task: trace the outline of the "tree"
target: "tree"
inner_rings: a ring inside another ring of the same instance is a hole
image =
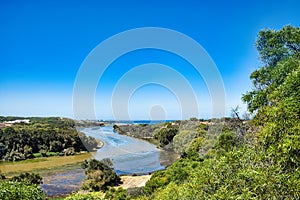
[[[206,131],[202,129],[201,129],[193,131],[185,130],[184,130],[179,133],[173,138],[174,150],[181,155],[183,155],[186,153],[186,149],[188,148],[190,144],[195,138],[200,138],[198,137],[204,138],[206,134]]]
[[[95,191],[103,191],[107,190],[109,186],[117,186],[120,182],[121,184],[121,180],[113,170],[113,169],[104,163],[104,162],[96,160],[97,159],[92,159],[84,164],[84,167],[87,168],[86,173],[86,178],[82,184],[81,188],[84,190]]]
[[[205,138],[195,138],[189,145],[186,151],[186,160],[178,166],[179,160],[164,171],[154,174],[144,189],[150,194],[149,199],[267,199],[300,199],[300,193],[300,104],[300,60],[299,56],[300,42],[300,28],[288,26],[278,31],[264,30],[259,33],[257,45],[264,66],[252,73],[251,77],[255,88],[242,97],[248,104],[249,109],[255,116],[250,125],[239,117],[238,108],[233,109],[234,118],[226,119],[223,133],[217,137],[217,142],[213,145],[213,149],[204,156],[196,166],[190,162],[198,161],[193,158],[199,158],[199,154],[209,140],[215,138],[215,134],[210,135],[213,126],[210,126]],[[258,126],[252,130],[252,122]],[[251,143],[247,141],[250,133]],[[176,170],[180,168],[181,174]],[[252,131],[255,130],[254,137]]]
[[[261,124],[263,124],[263,127],[261,131],[258,135],[258,140],[263,147],[267,150],[269,154],[273,156],[280,165],[286,170],[295,170],[300,167],[300,119],[300,63],[299,61],[298,69],[289,74],[284,83],[277,88],[271,95],[270,93],[270,98],[272,105],[265,108],[259,115],[259,119]]]
[[[39,186],[42,182],[42,178],[39,174],[31,173],[25,172],[27,173],[21,173],[20,175],[16,176],[15,176],[12,178],[11,179],[12,181],[23,182],[30,184],[33,184]]]
[[[236,147],[238,147],[240,143],[239,142],[237,136],[235,135],[231,132],[223,132],[223,133],[219,135],[218,140],[215,146],[216,149],[221,151],[225,151],[227,152],[232,150]]]
[[[188,147],[185,152],[184,156],[192,160],[194,160],[201,161],[203,156],[201,153],[201,149],[203,148],[204,138],[200,137],[193,139],[190,143]]]
[[[0,159],[12,161],[23,160],[39,155],[45,156],[49,155],[49,152],[61,152],[65,149],[68,149],[65,155],[72,155],[76,152],[95,149],[97,147],[97,143],[95,139],[77,131],[74,127],[74,123],[73,120],[67,119],[53,118],[30,118],[30,124],[14,124],[13,126],[0,129]],[[3,117],[2,120],[6,119],[10,119],[10,117]]]
[[[178,127],[177,125],[173,125],[170,123],[166,123],[166,125],[159,130],[154,136],[155,138],[159,140],[160,146],[162,146],[162,147],[168,144],[172,141],[174,137],[178,132]]]
[[[284,170],[296,170],[300,165],[300,127],[299,123],[300,119],[300,56],[300,27],[285,26],[282,30],[278,31],[265,30],[260,32],[257,43],[257,45],[262,61],[266,65],[252,73],[251,77],[254,83],[255,89],[247,93],[243,98],[248,104],[250,111],[258,111],[253,121],[262,127],[261,131],[257,135],[258,141],[260,145],[275,162]]]
[[[55,141],[51,141],[50,144],[50,151],[53,152],[60,152],[62,148],[62,143],[60,141],[54,140]]]
[[[253,91],[250,91],[243,95],[243,101],[248,104],[248,108],[251,113],[255,113],[260,110],[264,107],[270,105],[271,103],[268,95],[274,91],[278,86],[282,84],[290,72],[297,68],[300,55],[300,28],[289,26],[285,26],[282,30],[276,31],[268,29],[261,31],[258,36],[256,44],[263,66],[259,69],[253,72],[250,77],[252,80],[254,87]]]

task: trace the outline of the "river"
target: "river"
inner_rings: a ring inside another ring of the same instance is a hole
[[[165,167],[161,165],[160,161],[161,151],[154,145],[146,141],[126,136],[114,131],[112,126],[105,126],[103,127],[96,127],[80,128],[79,131],[100,140],[104,143],[103,147],[92,153],[92,157],[98,160],[101,160],[105,158],[109,158],[112,160],[114,169],[118,175],[131,174],[147,174],[155,171],[164,169]],[[77,190],[78,190],[80,182],[85,178],[84,170],[80,169],[75,169],[71,170],[67,170],[51,174],[51,173],[44,177],[44,182],[41,186],[48,196],[52,196],[65,195]]]
[[[103,127],[85,128],[79,130],[89,136],[91,136],[102,141],[104,144],[104,146],[96,151],[93,155],[96,160],[101,160],[105,158],[109,158],[112,160],[114,169],[118,175],[129,174],[147,174],[147,173],[163,169],[165,168],[160,163],[160,150],[156,148],[156,146],[146,141],[134,138],[124,135],[122,135],[114,131],[112,126],[107,126]]]

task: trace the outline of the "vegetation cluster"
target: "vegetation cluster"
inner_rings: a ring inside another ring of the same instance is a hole
[[[42,118],[32,117],[34,118],[25,118],[30,120],[30,123],[17,123],[11,126],[0,129],[0,160],[13,161],[24,160],[30,158],[45,156],[64,155],[73,155],[78,152],[83,151],[91,151],[97,147],[97,143],[95,139],[75,130],[75,122],[70,119],[54,117]],[[0,122],[24,119],[19,117],[0,117]]]
[[[171,149],[179,153],[182,157],[165,170],[154,173],[144,187],[133,189],[127,191],[109,187],[118,185],[119,180],[107,163],[93,160],[87,163],[87,178],[83,184],[83,188],[92,191],[102,191],[84,194],[76,193],[66,199],[122,199],[157,200],[166,199],[170,200],[193,199],[300,199],[300,90],[300,28],[289,26],[277,31],[268,29],[260,31],[257,38],[256,45],[263,65],[251,74],[251,79],[253,83],[253,89],[244,94],[242,98],[248,105],[248,109],[252,116],[252,120],[243,120],[239,113],[237,108],[232,109],[233,117],[220,120],[203,121],[195,119],[152,126],[148,125],[128,126],[123,131],[127,134],[138,137],[140,132],[141,138],[152,137],[157,140],[157,144],[162,148]],[[39,199],[39,193],[32,189],[25,189],[32,195],[32,199]],[[18,149],[18,140],[11,139],[14,151]],[[45,145],[50,148],[49,140],[43,140],[38,144]],[[8,188],[4,184],[12,184],[5,181],[0,183],[1,187]],[[14,127],[23,133],[22,126]],[[29,146],[35,151],[43,149]],[[11,130],[3,129],[1,135]],[[115,129],[123,129],[116,125]],[[145,131],[134,131],[144,129]]]

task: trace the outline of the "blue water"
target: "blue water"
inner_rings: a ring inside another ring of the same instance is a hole
[[[129,124],[157,124],[167,122],[172,122],[175,120],[120,120],[116,121],[112,120],[99,120],[100,122],[113,123]]]
[[[88,136],[91,136],[102,141],[105,145],[92,155],[98,160],[101,160],[105,158],[109,158],[112,160],[114,169],[118,175],[127,174],[147,174],[147,173],[163,169],[165,168],[160,163],[160,151],[154,145],[142,140],[122,135],[114,131],[112,126],[106,126],[104,127],[83,128],[79,130],[84,133]]]

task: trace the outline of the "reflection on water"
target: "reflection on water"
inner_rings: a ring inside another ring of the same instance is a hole
[[[144,174],[155,171],[160,170],[165,168],[160,164],[160,151],[153,145],[145,141],[123,135],[120,134],[114,131],[112,126],[104,126],[106,127],[92,128],[83,128],[79,130],[89,136],[102,140],[105,145],[100,149],[98,149],[96,153],[93,154],[96,159],[101,160],[105,158],[109,158],[113,161],[115,171],[120,175],[123,174]]]

